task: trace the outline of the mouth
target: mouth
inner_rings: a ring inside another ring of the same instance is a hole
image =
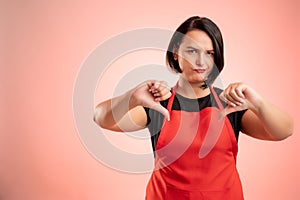
[[[195,69],[193,70],[197,73],[203,73],[207,70],[205,69]]]

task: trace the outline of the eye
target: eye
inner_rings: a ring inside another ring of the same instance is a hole
[[[214,52],[210,51],[207,51],[206,54],[210,56],[214,56]]]
[[[198,51],[194,49],[189,50],[185,51],[190,54],[194,54],[198,53]]]

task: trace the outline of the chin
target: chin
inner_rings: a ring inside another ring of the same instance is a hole
[[[203,76],[196,75],[198,76],[194,76],[184,77],[185,80],[191,84],[198,84],[202,85],[204,81],[208,79],[201,77]]]
[[[188,82],[191,84],[197,84],[201,85],[205,82],[204,79],[200,79],[202,80],[189,80]]]
[[[194,79],[191,79],[191,82],[198,83],[202,83],[206,81],[204,80],[208,80],[206,78],[202,77],[198,77]]]

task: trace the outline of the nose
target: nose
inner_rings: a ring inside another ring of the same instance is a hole
[[[200,52],[197,56],[196,61],[196,65],[199,66],[204,66],[205,62],[205,60],[203,52]]]

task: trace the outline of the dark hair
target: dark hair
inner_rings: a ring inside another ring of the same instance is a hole
[[[218,75],[222,70],[224,66],[224,57],[223,40],[221,32],[216,24],[208,18],[196,16],[192,16],[181,24],[177,29],[173,35],[170,41],[166,55],[166,61],[168,66],[174,71],[178,73],[182,72],[179,65],[178,60],[174,60],[174,48],[178,50],[182,40],[186,33],[192,30],[199,30],[203,31],[208,34],[208,35],[212,41],[214,50],[214,65],[213,69],[208,78],[204,87],[211,85]]]

